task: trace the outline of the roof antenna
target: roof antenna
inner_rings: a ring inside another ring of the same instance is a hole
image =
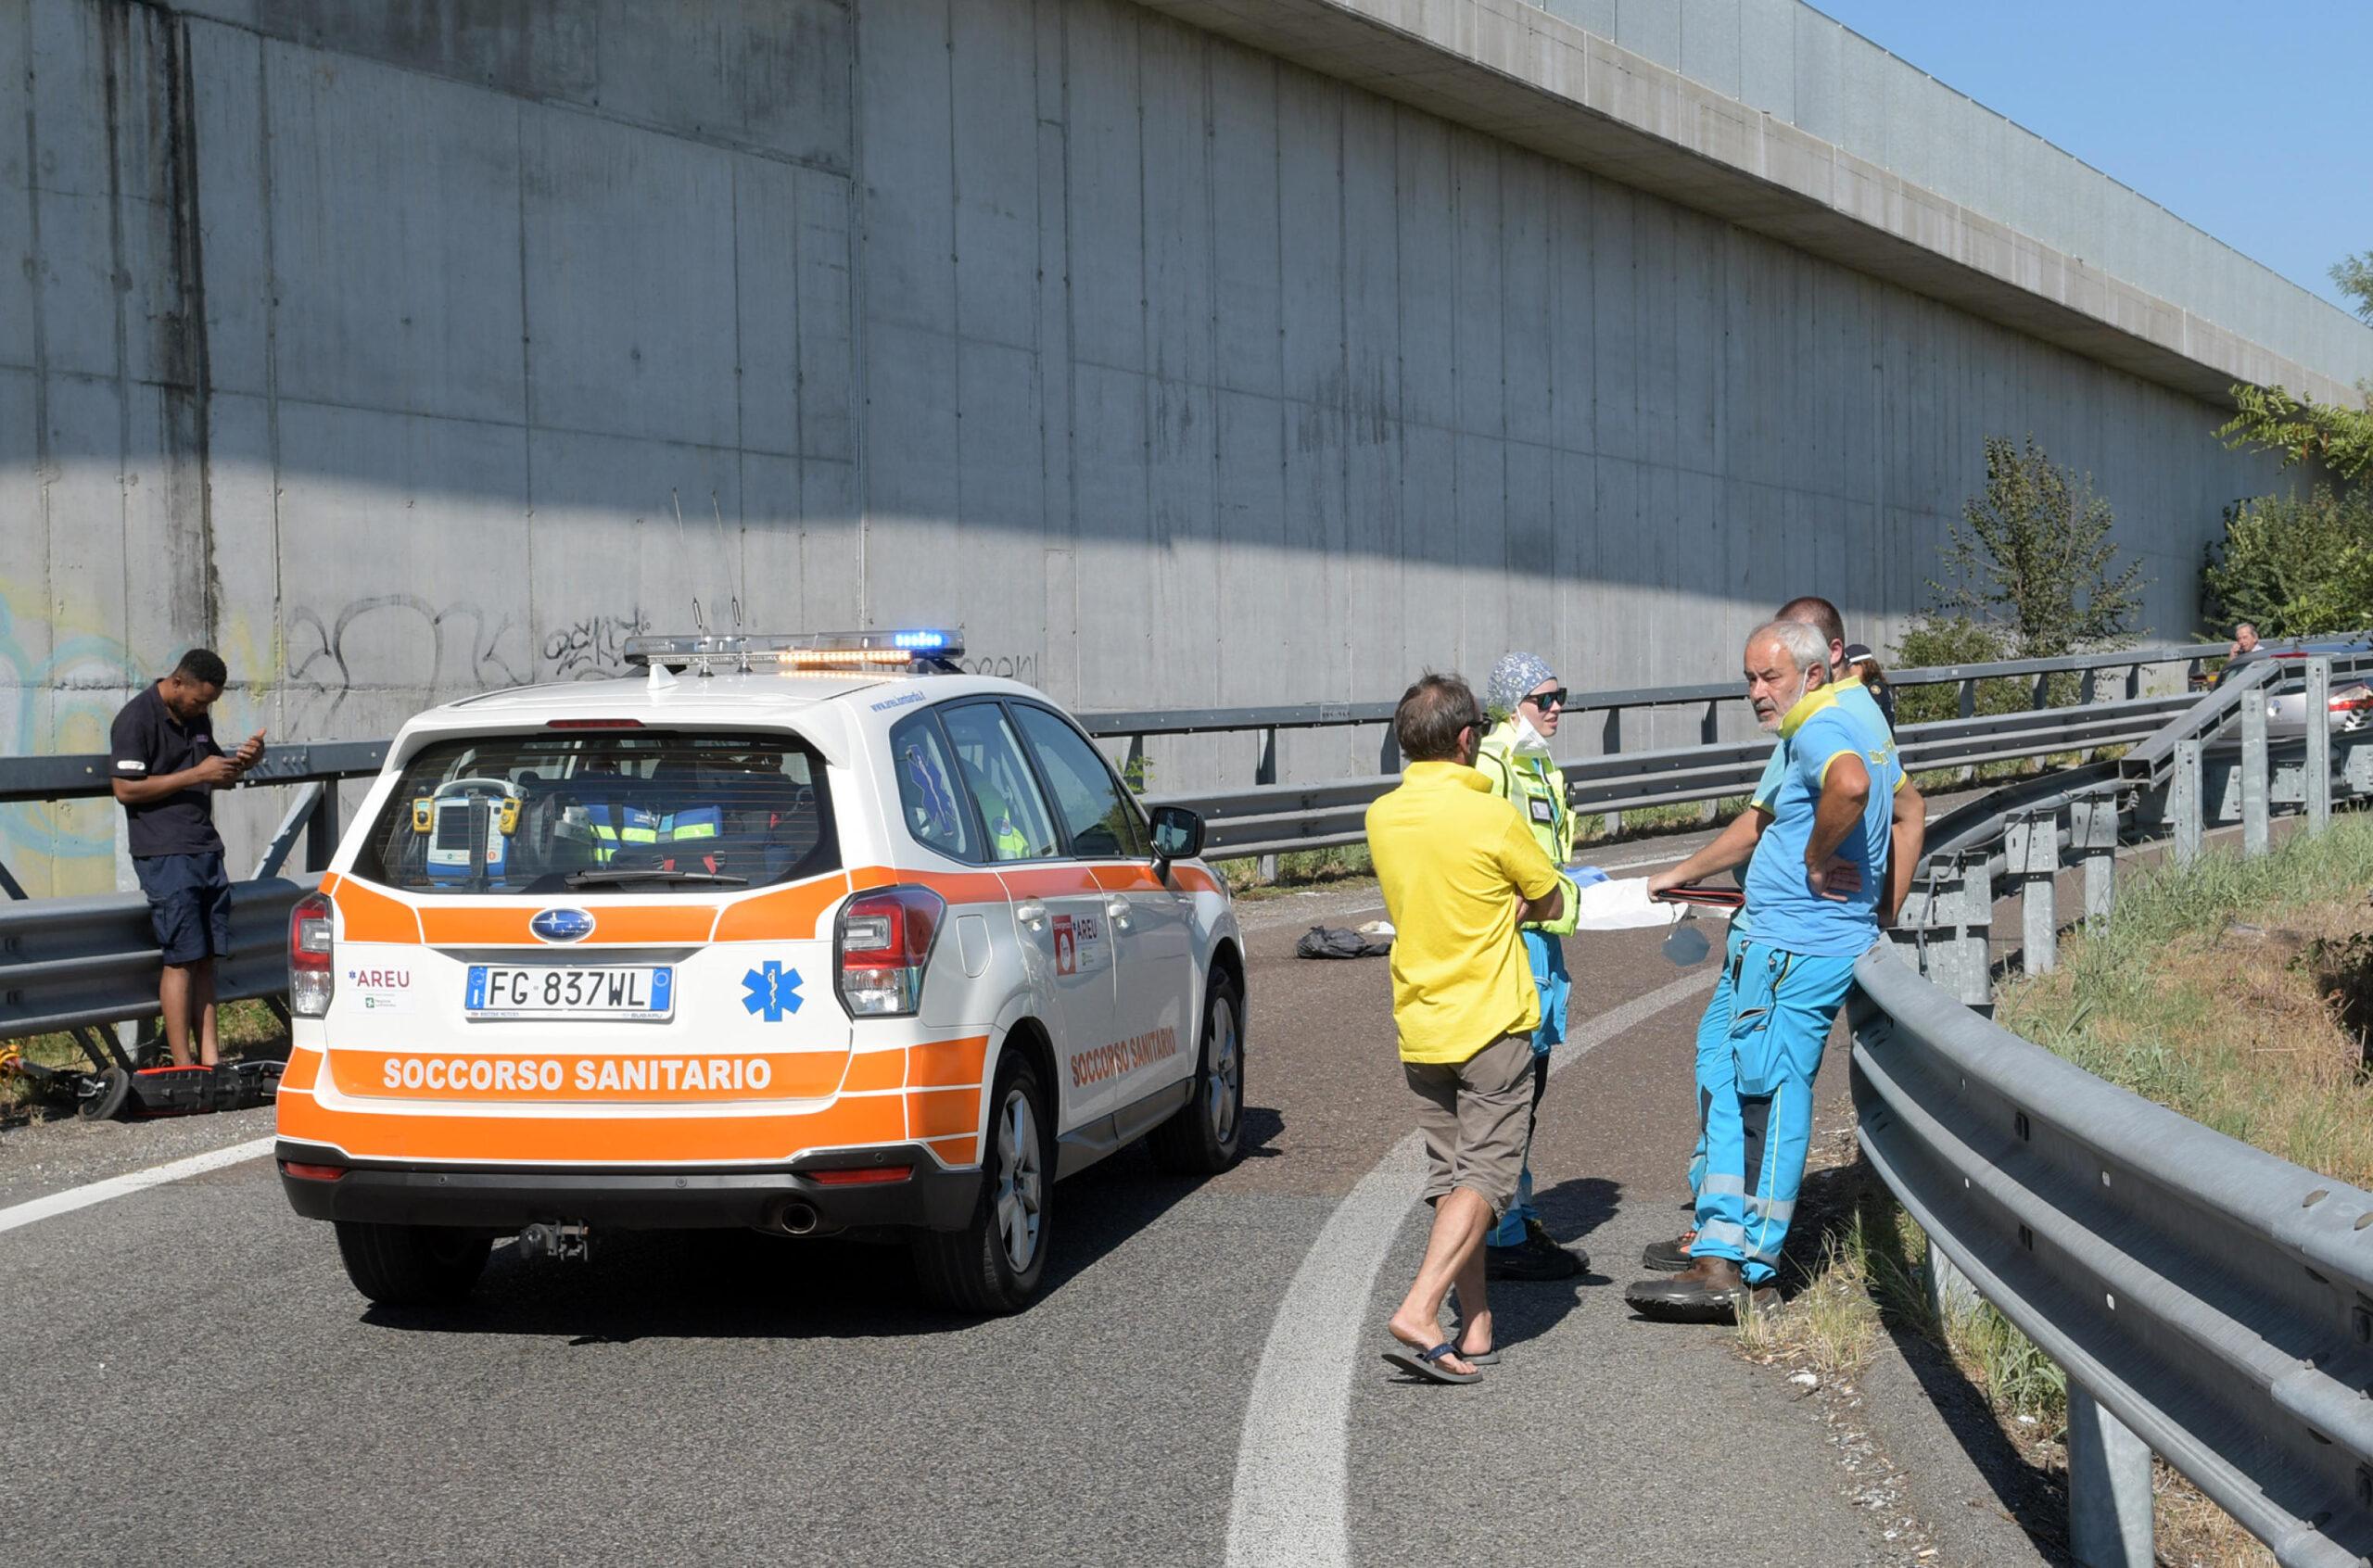
[[[689,560],[689,551],[684,549],[684,532],[679,500],[676,487],[670,487],[670,498],[679,534],[679,550]],[[704,618],[697,594],[692,594],[691,600],[696,633],[704,642],[707,637]],[[692,662],[699,676],[706,677],[712,674],[705,656],[696,656]]]
[[[748,647],[742,638],[742,612],[739,601],[738,589],[729,591],[729,605],[734,639],[740,649],[739,672],[745,675],[750,674],[750,658]],[[720,545],[724,542],[725,533],[717,494],[711,489],[712,511]]]

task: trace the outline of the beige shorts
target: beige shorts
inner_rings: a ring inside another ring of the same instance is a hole
[[[1524,1159],[1528,1121],[1533,1096],[1533,1050],[1529,1035],[1512,1034],[1498,1039],[1462,1063],[1403,1063],[1406,1081],[1422,1104],[1417,1122],[1427,1146],[1428,1171],[1423,1197],[1431,1205],[1455,1188],[1465,1187],[1489,1201],[1495,1219],[1504,1214],[1516,1194]]]

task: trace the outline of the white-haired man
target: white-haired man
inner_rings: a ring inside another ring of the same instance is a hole
[[[1783,755],[1777,782],[1753,808],[1765,816],[1745,883],[1749,932],[1729,949],[1718,1023],[1725,1049],[1701,1055],[1698,1083],[1707,1159],[1697,1194],[1691,1267],[1678,1273],[1638,1281],[1625,1294],[1635,1306],[1662,1316],[1720,1317],[1742,1314],[1773,1277],[1796,1198],[1811,1132],[1812,1090],[1829,1030],[1850,985],[1853,966],[1897,907],[1919,855],[1924,818],[1919,793],[1909,785],[1891,739],[1849,677],[1830,683],[1831,640],[1800,622],[1778,621],[1758,628],[1745,642],[1744,674],[1759,725],[1779,732]],[[1686,862],[1651,882],[1669,886],[1691,869]]]

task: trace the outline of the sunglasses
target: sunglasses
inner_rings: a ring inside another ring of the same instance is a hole
[[[1529,694],[1521,701],[1532,704],[1544,713],[1552,706],[1563,707],[1568,695],[1567,688],[1559,688],[1543,693]]]

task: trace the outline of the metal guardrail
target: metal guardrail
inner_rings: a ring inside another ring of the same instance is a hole
[[[1853,1083],[1863,1153],[1930,1237],[1931,1284],[1945,1297],[1973,1288],[2067,1372],[2072,1548],[2081,1563],[2151,1563],[2151,1454],[2159,1454],[2295,1568],[2364,1565],[2373,1552],[2373,1198],[2110,1085],[1971,1009],[1991,994],[1986,942],[1998,890],[2024,887],[2024,962],[2036,972],[2056,962],[2055,879],[2072,860],[2087,867],[2086,918],[2113,918],[2113,854],[2121,838],[2163,834],[2181,858],[2196,854],[2207,822],[2240,820],[2245,854],[2264,851],[2273,807],[2294,804],[2319,829],[2334,799],[2373,795],[2373,735],[2314,736],[2326,714],[2331,660],[2314,659],[2303,669],[2250,671],[2169,720],[2149,752],[2005,787],[1935,823],[1922,879],[1926,901],[1888,950],[1864,955],[1852,1002]],[[2311,728],[2287,750],[2267,744],[2265,697],[2302,685]],[[2240,732],[2239,752],[2221,751],[2203,789],[2203,753]]]
[[[1676,764],[1669,759],[1697,752],[1623,752],[1621,722],[1628,712],[1704,704],[1699,727],[1704,747],[1716,746],[1721,703],[1744,700],[1733,682],[1575,692],[1567,706],[1570,716],[1604,714],[1603,754],[1567,765],[1569,776],[1584,771],[1608,786],[1582,805],[1618,828],[1622,811],[1646,805],[1720,799],[1751,789],[1761,762],[1740,781],[1727,758]],[[1131,761],[1141,759],[1147,737],[1249,732],[1258,738],[1252,788],[1276,787],[1278,736],[1283,730],[1385,725],[1377,778],[1397,772],[1401,761],[1389,727],[1395,703],[1346,702],[1242,707],[1094,712],[1078,714],[1085,728],[1099,739],[1127,740]],[[338,781],[378,773],[390,742],[383,740],[287,742],[274,746],[241,787],[312,783],[322,788],[301,794],[254,869],[259,878],[277,873],[302,836],[305,867],[319,871],[334,850]],[[2073,672],[2083,678],[2079,704],[2107,713],[2117,705],[2092,701],[2100,671],[2124,669],[2126,698],[2136,699],[2144,668],[2181,663],[2196,674],[2202,661],[2224,652],[2216,644],[2190,644],[2131,649],[2056,658],[1900,670],[1889,674],[1896,686],[1957,685],[1963,719],[1989,727],[2019,714],[1975,719],[1976,691],[1983,680],[2034,677],[2034,712],[2043,713],[2049,677]],[[111,789],[104,752],[0,758],[0,804],[108,796]],[[1339,814],[1296,831],[1291,819],[1310,817],[1312,807],[1288,804],[1267,814],[1276,819],[1265,834],[1239,827],[1214,837],[1213,850],[1252,857],[1355,841],[1361,837],[1357,823],[1346,828]],[[1956,766],[2035,755],[2011,725],[1996,752],[1956,753]],[[1155,802],[1196,807],[1233,798],[1223,792],[1151,796]],[[22,900],[25,891],[0,864],[0,896]],[[1694,793],[1679,771],[1710,766]],[[1765,746],[1752,740],[1738,747],[1741,754]],[[1674,773],[1661,779],[1632,777],[1638,774]],[[1944,765],[1921,757],[1917,766]],[[1958,738],[1939,728],[1937,740]]]
[[[2174,695],[2067,708],[2032,710],[1905,726],[1897,737],[1908,765],[1921,771],[1963,768],[2134,743],[2153,734],[2194,700]],[[1301,785],[1272,785],[1231,791],[1153,795],[1147,802],[1192,808],[1206,818],[1209,852],[1226,858],[1260,855],[1362,841],[1366,805],[1400,782],[1395,773]],[[1758,782],[1773,744],[1769,734],[1757,739],[1674,749],[1561,760],[1570,805],[1580,815],[1593,815],[1743,797]]]
[[[156,1016],[160,961],[146,898],[137,892],[0,904],[0,1040]],[[319,876],[311,874],[240,882],[231,910],[232,952],[216,966],[217,999],[240,1000],[279,995],[286,991],[288,923],[294,904],[318,883]]]
[[[2359,1564],[2373,1547],[2367,1462],[2373,1456],[2368,1307],[2373,1298],[2373,1197],[2219,1134],[2100,1080],[1976,1015],[1879,951],[1858,965],[1853,1077],[1862,1148],[1874,1168],[1977,1290],[2068,1372],[2073,1507],[2080,1562],[2150,1563],[2150,1453],[2155,1450],[2267,1544],[2284,1564]],[[2117,1549],[2104,1553],[2095,1518],[2106,1509]],[[2087,1402],[2103,1407],[2124,1433],[2107,1432]],[[2139,1525],[2141,1550],[2124,1544]]]
[[[157,958],[138,895],[0,903],[0,1038],[155,1016]],[[315,878],[335,852],[339,781],[375,773],[386,760],[387,741],[285,744],[271,751],[248,782],[301,785],[235,899],[241,950],[227,968],[225,997],[269,994],[283,988],[282,929],[299,878],[281,876],[301,845],[302,884]],[[1367,804],[1397,782],[1397,774],[1381,774],[1308,784],[1261,784],[1249,790],[1149,795],[1149,803],[1184,804],[1207,817],[1209,854],[1245,858],[1362,841]],[[1959,767],[2137,741],[2152,733],[2189,700],[2160,696],[1946,720],[1903,729],[1904,753],[1917,768]],[[1656,751],[1581,757],[1564,763],[1575,809],[1594,814],[1746,795],[1758,778],[1770,745],[1768,738]],[[1272,726],[1265,758],[1274,762],[1274,727],[1390,721],[1391,703],[1089,714],[1088,727],[1100,735],[1201,732]],[[103,796],[110,791],[103,755],[0,759],[0,802]],[[1974,681],[2061,673],[2193,660],[2216,649],[2184,647],[1903,673],[1906,684]],[[1621,712],[1669,703],[1739,700],[1727,684],[1578,694],[1575,711]]]

